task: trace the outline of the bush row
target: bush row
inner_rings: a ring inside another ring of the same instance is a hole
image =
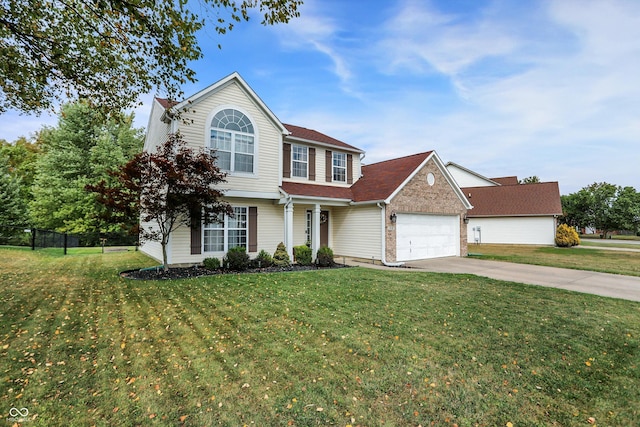
[[[205,258],[202,263],[205,268],[212,270],[223,268],[235,271],[243,271],[251,268],[288,267],[292,264],[284,243],[280,243],[273,255],[269,254],[263,248],[253,260],[252,260],[244,247],[236,247],[229,249],[222,261],[218,258],[214,257]],[[294,259],[296,264],[306,266],[312,265],[312,249],[304,245],[294,247]],[[318,251],[315,264],[321,267],[329,267],[334,265],[334,259],[333,251],[327,247],[322,247]]]

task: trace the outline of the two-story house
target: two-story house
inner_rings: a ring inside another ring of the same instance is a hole
[[[222,257],[230,247],[245,246],[249,254],[255,256],[262,248],[272,254],[280,241],[284,242],[291,256],[293,246],[309,244],[315,254],[321,246],[330,246],[336,255],[378,260],[388,264],[424,258],[467,255],[466,212],[472,207],[437,154],[431,151],[368,165],[362,164],[363,150],[313,130],[282,123],[238,73],[234,73],[179,103],[154,99],[144,149],[151,152],[171,133],[180,132],[190,146],[215,151],[218,166],[229,174],[223,187],[225,198],[233,207],[234,215],[221,221],[180,228],[171,235],[168,247],[168,264],[195,264],[207,257]],[[157,259],[162,259],[160,245],[155,242],[145,242],[140,250]]]

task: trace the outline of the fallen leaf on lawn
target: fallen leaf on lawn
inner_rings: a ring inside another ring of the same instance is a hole
[[[182,415],[184,416],[180,416],[179,419],[180,422],[184,422],[189,415]]]
[[[506,427],[513,427],[513,424],[511,422],[507,422],[506,425]]]

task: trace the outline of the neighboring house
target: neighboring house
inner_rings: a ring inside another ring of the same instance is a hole
[[[290,255],[294,246],[310,244],[314,255],[321,246],[330,246],[337,255],[377,260],[388,264],[417,259],[448,256],[463,256],[467,254],[467,239],[464,218],[471,205],[437,154],[432,151],[369,165],[361,165],[362,150],[316,131],[282,123],[238,74],[234,73],[181,102],[177,103],[154,99],[144,149],[150,151],[165,141],[169,133],[180,132],[191,147],[215,151],[218,166],[228,174],[224,188],[225,199],[232,205],[235,215],[218,222],[177,229],[170,237],[168,248],[168,264],[197,264],[207,257],[222,257],[230,247],[244,246],[253,257],[262,249],[273,254],[279,242],[284,242]],[[145,242],[140,250],[157,259],[162,259],[159,242]]]
[[[562,209],[558,183],[554,182],[519,184],[517,177],[487,178],[461,166],[450,162],[447,168],[473,206],[467,213],[467,234],[469,243],[531,244],[554,245],[558,216],[562,215]]]

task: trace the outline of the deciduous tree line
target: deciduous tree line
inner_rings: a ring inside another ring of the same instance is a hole
[[[105,221],[105,207],[96,202],[96,195],[86,191],[85,186],[111,179],[107,171],[119,168],[141,151],[143,142],[143,130],[132,127],[133,115],[113,115],[107,116],[83,101],[65,105],[61,110],[56,127],[44,127],[33,139],[21,138],[11,143],[0,139],[0,225],[30,226],[72,233],[101,232],[111,232],[119,230],[119,226]]]
[[[636,233],[640,233],[640,194],[632,187],[623,187],[605,182],[601,183],[595,183],[583,188],[577,192],[567,195],[561,196],[563,211],[563,222],[571,226],[581,228],[590,228],[599,233],[605,238],[613,231],[626,231]]]

